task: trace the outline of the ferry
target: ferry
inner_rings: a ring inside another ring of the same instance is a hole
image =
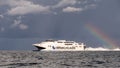
[[[37,49],[37,51],[84,51],[86,47],[87,46],[83,43],[78,43],[74,41],[60,40],[56,40],[48,39],[50,40],[46,40],[42,42],[34,44],[32,45],[35,46]]]

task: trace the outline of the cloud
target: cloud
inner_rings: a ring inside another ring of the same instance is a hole
[[[56,1],[58,2],[53,4],[55,5],[51,5],[45,4],[43,3],[42,5],[37,3],[37,4],[30,0],[9,0],[3,1],[5,0],[0,0],[0,5],[7,5],[9,8],[7,12],[7,14],[12,16],[16,15],[20,15],[33,14],[41,13],[42,14],[51,13],[51,11],[54,15],[54,11],[55,12],[60,9],[63,9],[61,11],[65,12],[69,12],[82,11],[83,9],[82,8],[86,9],[90,8],[95,7],[95,4],[92,3],[92,5],[90,5],[88,7],[89,2],[91,4],[91,2],[89,0],[85,0],[81,1],[82,0],[78,1],[80,0],[62,0]],[[77,5],[82,7],[79,8],[73,8],[75,7],[78,6]],[[73,7],[69,7],[69,6],[73,6]],[[66,7],[68,8],[65,8]]]
[[[55,8],[63,7],[69,5],[75,5],[77,2],[77,0],[61,0],[59,3],[53,6]]]
[[[9,15],[23,15],[31,13],[44,13],[49,12],[49,7],[45,7],[38,5],[30,5],[26,6],[18,6],[14,8],[13,8],[10,10],[8,12]]]
[[[0,5],[8,5],[10,8],[7,13],[10,15],[23,15],[31,13],[48,13],[50,11],[50,7],[48,6],[43,6],[38,4],[34,4],[33,2],[26,0],[7,0],[5,1],[1,0],[0,3]]]
[[[22,31],[23,30],[28,29],[28,26],[24,24],[20,24],[19,27]]]
[[[17,19],[19,20],[14,20],[14,22],[11,26],[11,28],[18,28],[22,30],[28,29],[28,26],[22,23],[21,18],[21,17],[20,15]]]
[[[0,0],[0,5],[6,5],[8,2],[8,0],[4,1],[6,0]]]
[[[10,26],[13,28],[19,26],[19,25],[21,22],[21,20],[14,20],[14,23]]]
[[[79,8],[71,7],[66,7],[65,9],[64,7],[62,11],[65,12],[78,12],[83,11],[83,8]]]
[[[96,6],[96,4],[88,0],[78,1],[80,0],[61,0],[55,5],[51,7],[54,9],[55,9],[59,8],[57,9],[62,8],[62,11],[65,12],[81,12],[81,11],[93,8],[97,7]],[[78,7],[79,4],[80,7],[79,8],[76,8],[76,5]],[[69,7],[72,6],[74,7]],[[65,9],[65,7],[66,7],[66,8]]]
[[[0,18],[4,18],[4,16],[2,15],[0,15]]]

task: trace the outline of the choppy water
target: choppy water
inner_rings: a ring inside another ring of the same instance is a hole
[[[94,51],[72,52],[41,52],[25,51],[0,51],[0,68],[120,68],[120,51]]]

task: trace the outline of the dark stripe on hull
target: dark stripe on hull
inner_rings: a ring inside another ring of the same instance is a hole
[[[35,46],[38,50],[39,51],[43,49],[47,49],[46,48],[37,46]]]

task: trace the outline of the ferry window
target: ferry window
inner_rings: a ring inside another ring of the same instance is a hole
[[[54,42],[54,40],[46,40],[46,42]]]
[[[59,42],[57,43],[61,43],[63,42]]]
[[[75,43],[73,42],[63,42],[66,43]]]
[[[64,44],[67,45],[73,45],[71,44]]]
[[[48,45],[48,47],[51,47],[51,45]]]

